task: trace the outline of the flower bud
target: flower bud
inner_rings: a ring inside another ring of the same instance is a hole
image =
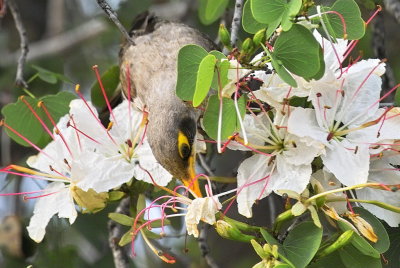
[[[262,29],[260,30],[256,33],[254,34],[253,41],[255,46],[258,47],[260,44],[265,42],[266,40],[265,35],[266,29]]]
[[[229,49],[232,49],[232,47],[230,39],[230,35],[224,24],[220,24],[218,35],[220,40],[223,45]]]
[[[251,239],[255,239],[255,237],[253,236],[242,233],[239,229],[234,226],[223,220],[218,220],[215,225],[214,225],[217,232],[221,237],[233,240],[244,242],[250,242]]]
[[[254,48],[254,44],[252,39],[251,38],[247,38],[243,41],[242,46],[242,51],[246,54],[251,53],[252,49]]]

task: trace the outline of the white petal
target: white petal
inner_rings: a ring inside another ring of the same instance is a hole
[[[106,157],[101,154],[93,152],[84,152],[78,162],[74,162],[72,166],[72,179],[76,182],[78,187],[85,191],[92,189],[99,193],[106,192],[123,184],[131,180],[134,175],[134,166],[120,155]]]
[[[332,140],[331,142],[332,148],[327,148],[326,155],[322,155],[322,159],[325,166],[331,173],[333,173],[340,182],[347,186],[351,186],[357,184],[365,183],[367,181],[369,168],[369,160],[370,158],[368,145],[361,144],[357,145],[352,144],[346,140],[339,142]]]
[[[320,126],[317,121],[316,116],[316,111],[313,109],[298,107],[291,112],[288,122],[288,132],[296,135],[300,137],[309,137],[324,144],[328,144],[327,138],[329,134],[328,130]]]
[[[249,218],[252,217],[252,207],[255,201],[259,198],[261,199],[267,196],[272,190],[268,186],[268,179],[262,179],[268,176],[271,172],[271,166],[273,165],[268,166],[269,157],[259,154],[257,154],[247,159],[242,162],[238,169],[237,181],[238,185],[238,195],[237,200],[239,213]]]
[[[137,165],[135,165],[135,176],[137,180],[141,180],[152,184],[154,183],[152,179],[153,178],[158,185],[165,186],[171,181],[172,175],[157,162],[146,139],[141,146],[140,144],[135,152],[139,161],[140,167]],[[151,179],[150,175],[153,177]]]
[[[249,115],[246,114],[243,121],[244,127],[246,131],[248,142],[252,145],[262,146],[265,145],[266,139],[270,134],[270,124],[265,115],[261,114],[257,116]],[[228,144],[228,148],[232,150],[242,150],[246,151],[251,150],[246,147],[234,141],[233,141]],[[242,132],[243,131],[239,131],[240,137],[244,136]]]
[[[279,190],[289,190],[294,191],[300,194],[304,191],[310,180],[311,175],[312,171],[311,164],[303,165],[294,165],[283,156],[281,155],[276,155],[276,161],[277,165],[276,170],[271,177],[269,183],[267,187],[273,189],[274,191]]]
[[[58,182],[53,182],[46,187],[45,193],[49,193],[58,192],[44,197],[39,198],[35,204],[34,213],[27,228],[29,235],[34,241],[38,243],[42,241],[44,237],[45,233],[45,229],[52,216],[56,214],[61,218],[68,218],[71,225],[75,221],[77,214],[73,200],[68,188],[65,188],[65,184]]]

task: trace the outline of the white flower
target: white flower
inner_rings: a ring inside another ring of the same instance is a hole
[[[192,235],[197,238],[199,236],[199,232],[196,226],[199,224],[200,220],[212,225],[216,222],[215,214],[220,210],[222,206],[217,197],[206,197],[204,198],[197,198],[192,201],[187,208],[187,213],[185,217],[185,221],[187,230],[188,231],[188,235]]]
[[[369,148],[371,143],[375,143],[384,138],[379,138],[378,129],[378,122],[385,110],[379,109],[379,100],[381,88],[381,76],[385,71],[384,65],[377,59],[364,60],[347,67],[339,68],[346,47],[344,41],[339,40],[338,44],[333,44],[335,50],[328,41],[319,37],[323,46],[326,68],[323,78],[317,81],[311,80],[307,86],[310,91],[309,99],[313,105],[314,109],[304,108],[296,108],[291,114],[288,124],[288,131],[300,137],[309,137],[326,145],[326,151],[322,158],[325,167],[337,177],[339,181],[348,186],[365,182],[368,178],[369,162]],[[387,136],[386,131],[394,133],[387,128],[380,133]],[[389,123],[386,119],[384,125]]]
[[[164,186],[168,184],[172,177],[156,160],[147,141],[143,136],[144,123],[142,125],[143,113],[135,108],[133,104],[126,100],[113,110],[113,115],[109,117],[112,124],[111,129],[106,129],[99,123],[95,109],[90,103],[85,103],[80,100],[76,100],[71,103],[71,113],[78,129],[98,142],[96,146],[96,151],[90,159],[88,164],[93,167],[87,176],[89,179],[83,182],[78,186],[84,190],[92,189],[98,192],[102,192],[107,191],[129,181],[134,177],[138,180],[142,180],[149,183],[153,183],[152,179],[159,185]]]
[[[71,225],[77,216],[74,201],[83,209],[94,210],[103,206],[107,195],[101,194],[130,181],[133,177],[151,183],[153,178],[155,182],[161,185],[165,185],[173,178],[167,171],[158,164],[153,155],[146,139],[142,140],[142,113],[134,109],[129,102],[125,101],[115,109],[111,118],[113,124],[111,129],[104,128],[99,121],[96,110],[91,104],[81,100],[71,101],[69,114],[61,118],[54,130],[54,140],[47,145],[38,155],[32,156],[27,160],[27,165],[41,172],[27,169],[20,170],[53,182],[44,190],[44,194],[40,196],[40,200],[35,204],[34,215],[31,220],[28,228],[29,234],[37,243],[43,239],[47,224],[52,216],[56,214],[60,217],[69,218]]]
[[[251,208],[256,200],[264,198],[273,191],[282,190],[291,190],[301,194],[309,182],[312,171],[311,167],[311,163],[315,157],[319,155],[323,147],[317,142],[313,142],[307,138],[303,139],[287,132],[286,127],[287,121],[287,117],[277,111],[273,124],[267,114],[261,114],[257,116],[246,115],[244,121],[246,125],[246,130],[249,140],[249,145],[241,147],[234,143],[228,147],[234,149],[249,150],[250,147],[260,153],[255,155],[242,162],[238,170],[238,196],[237,198],[239,213],[247,217],[251,217],[252,213]]]

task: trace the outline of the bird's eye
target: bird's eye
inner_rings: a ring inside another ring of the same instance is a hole
[[[178,134],[178,152],[180,156],[183,160],[187,160],[190,157],[191,153],[191,147],[189,143],[189,141],[187,137],[183,132],[179,131]]]

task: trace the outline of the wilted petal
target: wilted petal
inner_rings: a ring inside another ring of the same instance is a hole
[[[204,198],[195,198],[187,208],[187,213],[185,219],[186,227],[189,235],[192,235],[197,238],[199,233],[197,226],[200,220],[212,225],[216,222],[215,215],[221,208],[222,206],[218,199],[213,197],[208,197]]]

